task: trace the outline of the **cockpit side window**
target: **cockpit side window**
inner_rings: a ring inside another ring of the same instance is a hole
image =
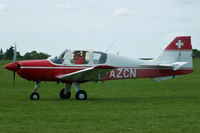
[[[72,56],[70,60],[71,63],[74,64],[88,64],[90,59],[89,56],[90,58],[89,53],[88,51],[74,51],[72,54]]]
[[[93,63],[96,64],[105,64],[107,59],[107,54],[99,52],[93,52]]]

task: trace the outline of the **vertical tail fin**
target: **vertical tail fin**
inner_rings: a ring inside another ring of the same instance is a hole
[[[153,60],[153,64],[158,64],[156,65],[166,67],[168,66],[173,68],[173,71],[176,73],[170,73],[169,71],[169,75],[163,76],[153,77],[152,79],[158,82],[172,78],[176,76],[177,75],[182,75],[187,74],[193,72],[192,56],[192,52],[191,37],[189,36],[179,36],[181,37],[176,37],[164,50],[158,58]]]
[[[179,36],[181,37],[176,37],[164,50],[160,56],[156,59],[155,60],[156,63],[161,64],[168,64],[178,62],[186,62],[185,65],[184,65],[180,67],[188,68],[192,68],[192,52],[191,37],[189,36]]]

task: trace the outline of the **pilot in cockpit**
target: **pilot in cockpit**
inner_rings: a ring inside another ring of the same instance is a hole
[[[84,57],[81,56],[81,52],[80,51],[76,51],[74,52],[73,63],[76,64],[84,64],[85,60]]]

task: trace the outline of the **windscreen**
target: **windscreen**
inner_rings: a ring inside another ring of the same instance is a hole
[[[66,49],[58,56],[57,56],[50,58],[50,61],[56,64],[62,64],[65,58],[69,52],[69,51],[70,50]]]

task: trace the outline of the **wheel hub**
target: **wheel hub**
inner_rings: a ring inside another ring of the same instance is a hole
[[[38,96],[37,95],[33,95],[33,99],[36,99],[34,100],[38,99]]]
[[[80,94],[79,97],[80,99],[84,99],[85,97],[85,95],[84,94]]]

